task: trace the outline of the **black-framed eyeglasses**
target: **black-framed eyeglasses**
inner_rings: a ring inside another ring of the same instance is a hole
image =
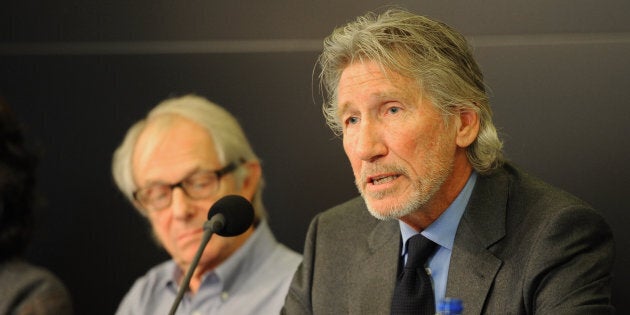
[[[240,159],[236,162],[231,162],[224,167],[218,170],[210,170],[200,171],[190,175],[179,182],[174,184],[166,184],[156,183],[144,188],[139,189],[133,193],[134,199],[145,209],[152,211],[158,211],[167,208],[172,202],[172,190],[177,187],[181,188],[188,197],[194,200],[204,199],[212,196],[218,192],[220,185],[220,179],[225,175],[236,170],[237,167],[245,163],[245,159]]]

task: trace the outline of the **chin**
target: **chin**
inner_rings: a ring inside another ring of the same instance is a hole
[[[411,198],[395,197],[392,196],[384,198],[373,198],[363,195],[364,200],[371,215],[380,220],[396,220],[413,213],[419,208],[420,202],[416,199]]]
[[[398,213],[397,209],[401,206],[390,204],[384,204],[383,200],[371,201],[367,200],[369,199],[365,199],[367,207],[371,215],[380,220],[389,220],[398,219]]]

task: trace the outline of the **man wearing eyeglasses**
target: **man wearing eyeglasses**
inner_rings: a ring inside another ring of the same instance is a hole
[[[262,200],[263,177],[259,161],[235,118],[224,109],[199,96],[190,95],[166,100],[150,111],[145,119],[139,121],[129,129],[122,143],[114,153],[112,168],[114,178],[119,188],[150,223],[155,237],[173,259],[154,267],[136,281],[121,303],[116,314],[165,314],[170,308],[179,288],[179,284],[187,270],[200,244],[208,210],[217,200],[226,195],[235,194],[243,196],[252,202],[255,212],[253,225],[242,234],[234,237],[213,236],[204,251],[191,279],[188,291],[179,306],[177,314],[276,314],[280,311],[293,274],[301,259],[299,255],[276,241],[265,220],[265,211]]]

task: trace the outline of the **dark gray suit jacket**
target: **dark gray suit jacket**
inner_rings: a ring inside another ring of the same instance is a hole
[[[614,253],[614,245],[611,230],[599,213],[579,199],[526,174],[508,165],[490,175],[478,177],[471,197],[457,230],[448,276],[446,296],[463,299],[465,314],[611,314],[614,310],[610,303],[611,272]],[[392,295],[396,280],[401,238],[397,221],[379,221],[370,215],[361,198],[356,198],[318,215],[311,223],[306,240],[303,262],[295,273],[282,314],[389,314]]]
[[[18,258],[13,258],[0,263],[0,314],[57,315],[69,315],[73,314],[73,305],[68,291],[61,281],[53,274],[48,270],[38,267]]]

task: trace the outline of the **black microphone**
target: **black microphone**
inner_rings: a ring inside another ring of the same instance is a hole
[[[216,202],[210,209],[208,213],[208,220],[204,225],[204,230],[211,229],[217,234],[221,236],[227,237],[239,235],[246,231],[251,225],[253,221],[253,208],[250,202],[242,196],[236,195],[227,195]]]
[[[191,277],[210,238],[213,233],[226,237],[236,236],[242,234],[252,225],[254,213],[251,203],[243,197],[238,195],[228,195],[223,197],[213,204],[208,213],[208,219],[203,226],[204,231],[200,245],[179,288],[177,296],[172,305],[169,315],[173,315],[182,299],[185,292],[188,290]]]

